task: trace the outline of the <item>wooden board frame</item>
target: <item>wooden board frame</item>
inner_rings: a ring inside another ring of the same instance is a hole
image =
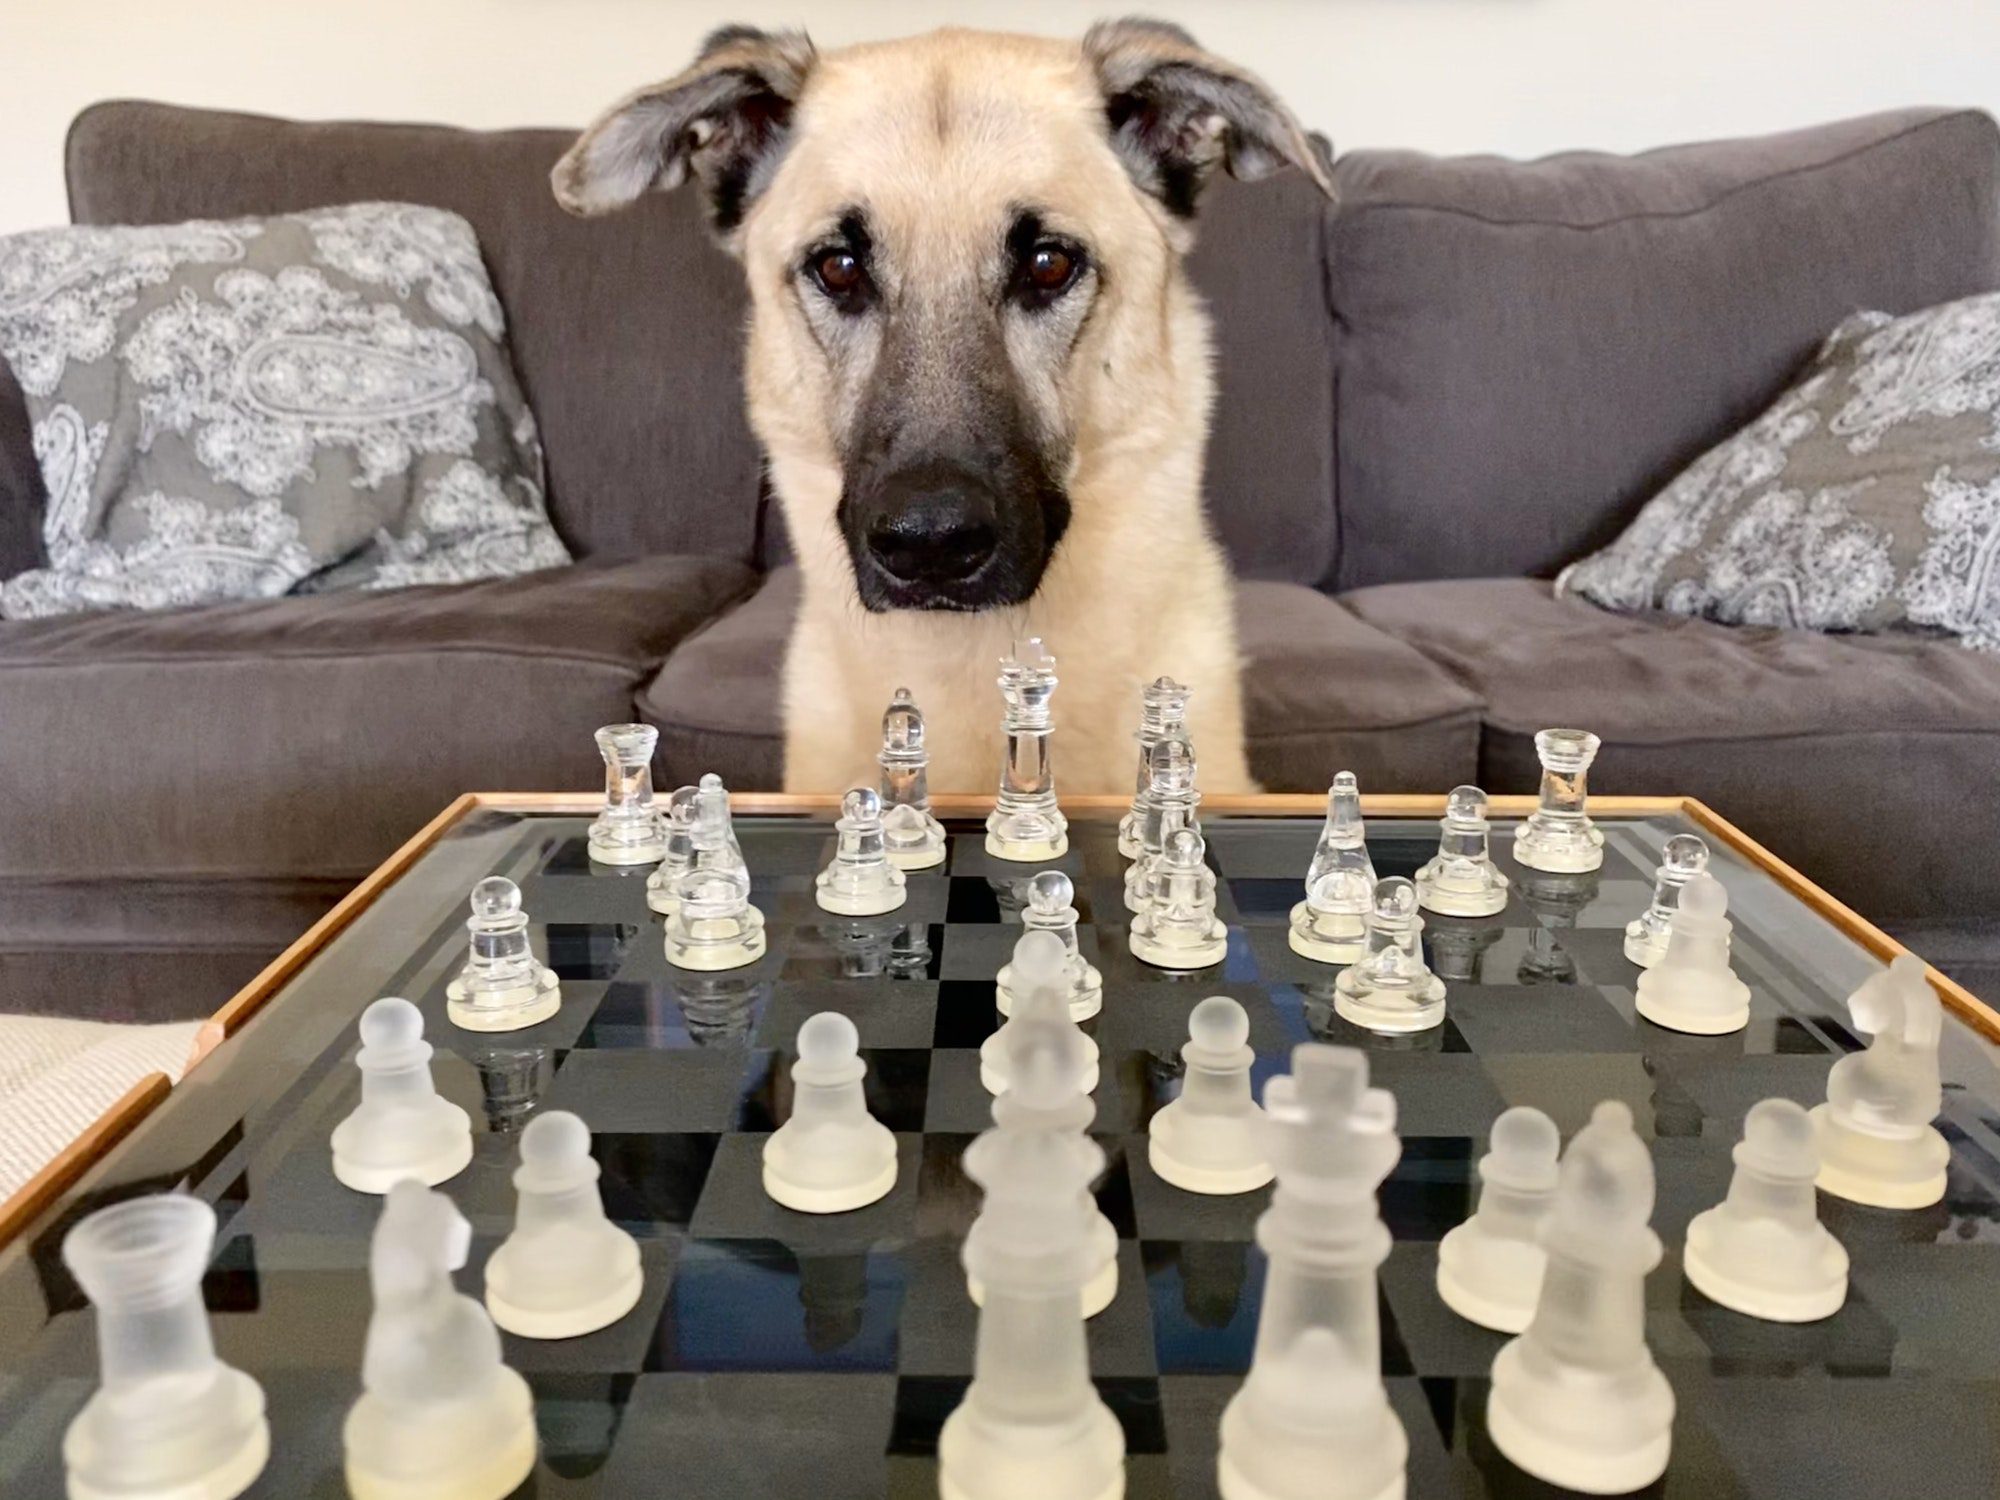
[[[190,1071],[252,1019],[266,1002],[330,941],[363,913],[423,854],[461,821],[482,811],[575,816],[593,813],[602,803],[602,793],[467,793],[454,800],[213,1014],[199,1032],[189,1065]],[[1772,879],[1883,963],[1909,950],[1793,868],[1699,800],[1687,797],[1598,796],[1591,799],[1590,812],[1605,819],[1680,814]],[[165,1074],[152,1074],[137,1085],[0,1208],[0,1247],[5,1245],[169,1095],[171,1085]],[[1204,812],[1234,816],[1311,817],[1323,812],[1326,798],[1321,794],[1215,795],[1203,799]],[[841,799],[838,794],[732,793],[732,810],[741,814],[834,817]],[[1991,1042],[2000,1043],[2000,1013],[1928,964],[1927,975],[1948,1009]],[[1443,794],[1363,794],[1363,815],[1381,818],[1435,818],[1443,815]],[[1065,797],[1062,809],[1072,819],[1116,819],[1130,806],[1128,797],[1100,796]],[[992,797],[942,793],[932,797],[932,809],[942,817],[974,817],[991,810]],[[1534,796],[1506,795],[1491,797],[1490,812],[1499,817],[1524,817],[1538,805]]]

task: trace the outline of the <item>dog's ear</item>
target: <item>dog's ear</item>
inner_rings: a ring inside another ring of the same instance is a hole
[[[781,154],[796,101],[816,56],[811,41],[802,31],[767,33],[746,26],[726,26],[710,35],[693,65],[678,76],[628,95],[587,128],[551,171],[551,181],[558,203],[578,216],[601,214],[626,205],[647,191],[673,189],[692,171],[707,189],[715,229],[724,236],[734,229]]]
[[[1204,50],[1185,30],[1168,22],[1133,18],[1095,24],[1087,33],[1082,47],[1103,88],[1112,143],[1136,181],[1178,216],[1191,217],[1202,185],[1218,163],[1239,179],[1256,180],[1291,164],[1305,172],[1327,197],[1334,197],[1330,163],[1323,142],[1311,136],[1260,79]]]

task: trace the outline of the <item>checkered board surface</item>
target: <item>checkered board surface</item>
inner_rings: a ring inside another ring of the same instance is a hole
[[[1955,1151],[1948,1199],[1934,1210],[1894,1215],[1821,1198],[1826,1220],[1854,1256],[1853,1291],[1838,1316],[1803,1328],[1758,1323],[1712,1305],[1684,1283],[1678,1253],[1690,1216],[1722,1197],[1745,1109],[1772,1093],[1816,1103],[1833,1057],[1856,1046],[1839,1003],[1791,954],[1841,939],[1785,895],[1739,917],[1735,959],[1755,998],[1749,1030],[1724,1038],[1685,1038],[1636,1021],[1620,929],[1647,901],[1652,863],[1673,822],[1611,824],[1605,868],[1593,876],[1544,876],[1513,865],[1507,827],[1494,843],[1516,887],[1509,909],[1488,922],[1430,918],[1425,947],[1451,987],[1446,1023],[1416,1038],[1372,1039],[1332,1016],[1332,971],[1292,955],[1284,931],[1318,822],[1238,819],[1208,825],[1230,952],[1214,971],[1167,975],[1130,958],[1112,826],[1078,823],[1062,866],[1076,881],[1083,947],[1106,979],[1095,1133],[1111,1163],[1096,1196],[1120,1234],[1117,1300],[1088,1327],[1093,1374],[1126,1433],[1131,1497],[1211,1497],[1217,1418],[1250,1361],[1265,1268],[1252,1231],[1269,1191],[1218,1200],[1180,1193],[1148,1170],[1146,1122],[1175,1093],[1187,1012],[1204,995],[1229,993],[1249,1010],[1257,1088],[1309,1039],[1359,1045],[1399,1104],[1402,1157],[1379,1199],[1396,1246],[1380,1277],[1383,1374],[1409,1436],[1413,1498],[1545,1493],[1496,1453],[1483,1425],[1488,1369],[1503,1339],[1455,1318],[1432,1289],[1438,1239],[1471,1211],[1485,1132],[1504,1106],[1529,1102],[1551,1113],[1568,1139],[1599,1098],[1627,1100],[1656,1157],[1665,1261],[1647,1283],[1649,1341],[1679,1400],[1672,1463],[1657,1492],[1697,1498],[2000,1494],[2000,1184],[1990,1054],[1954,1021],[1945,1129]],[[425,1008],[442,1089],[469,1108],[479,1134],[474,1164],[445,1188],[475,1226],[466,1292],[510,1224],[515,1134],[535,1108],[576,1110],[592,1126],[608,1212],[641,1240],[647,1281],[640,1307],[612,1329],[564,1343],[505,1342],[537,1396],[543,1454],[532,1494],[858,1498],[935,1495],[936,1436],[969,1381],[976,1328],[957,1253],[979,1203],[959,1158],[989,1116],[975,1049],[994,1027],[993,976],[1017,935],[1022,868],[989,858],[974,824],[953,826],[948,865],[910,877],[906,908],[881,920],[835,919],[814,907],[810,880],[832,849],[825,824],[746,817],[738,826],[769,927],[769,956],[734,975],[688,975],[668,967],[639,872],[592,868],[577,819],[523,818],[495,869],[520,879],[539,941],[564,981],[561,1014],[529,1032],[482,1038],[447,1025],[442,991],[462,956],[461,907],[444,905],[395,985]],[[327,1133],[357,1098],[351,1015],[298,1076],[236,1080],[269,1101],[189,1167],[182,1181],[216,1202],[224,1225],[207,1292],[222,1354],[262,1380],[271,1404],[275,1456],[257,1495],[340,1495],[340,1423],[355,1394],[368,1305],[364,1255],[379,1201],[342,1190],[330,1175]],[[871,1109],[898,1134],[901,1174],[888,1199],[847,1216],[807,1217],[776,1207],[759,1189],[759,1148],[787,1113],[789,1048],[803,1019],[822,1008],[844,1011],[860,1029]],[[38,1258],[53,1316],[2,1334],[0,1487],[9,1497],[59,1494],[58,1434],[91,1386],[90,1317],[47,1246]],[[1370,830],[1378,870],[1409,875],[1435,846],[1435,825],[1388,822]],[[1769,881],[1719,850],[1714,868],[1731,887]]]

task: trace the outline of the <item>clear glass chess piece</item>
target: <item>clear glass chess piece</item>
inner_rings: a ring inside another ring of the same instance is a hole
[[[1201,798],[1196,786],[1197,763],[1191,744],[1183,737],[1168,734],[1155,742],[1149,752],[1147,798],[1135,828],[1139,848],[1125,875],[1125,903],[1127,910],[1136,914],[1144,910],[1149,897],[1151,876],[1173,835],[1181,829],[1199,830],[1198,807]]]
[[[699,791],[694,785],[684,785],[670,794],[667,802],[665,851],[661,863],[648,877],[646,885],[647,906],[661,915],[671,914],[678,902],[679,881],[694,864],[693,830]]]
[[[1481,789],[1468,785],[1455,788],[1449,795],[1442,823],[1438,854],[1416,872],[1415,883],[1421,908],[1443,915],[1463,917],[1487,917],[1502,912],[1508,900],[1508,881],[1489,856],[1488,798]]]
[[[792,1114],[764,1144],[763,1183],[767,1196],[784,1207],[803,1213],[826,1214],[847,1212],[880,1200],[894,1187],[898,1169],[895,1136],[869,1113],[861,1083],[868,1069],[859,1055],[859,1034],[851,1018],[829,1010],[810,1017],[798,1031],[798,1058],[791,1071],[794,1092]]]
[[[1666,840],[1649,909],[1625,927],[1624,956],[1643,969],[1654,966],[1664,956],[1673,915],[1679,904],[1681,889],[1696,875],[1706,872],[1710,850],[1697,834],[1679,834]]]
[[[1067,821],[1058,808],[1050,748],[1051,721],[1050,700],[1057,683],[1055,660],[1037,636],[1016,645],[1011,655],[1003,660],[998,681],[1006,705],[1002,723],[1005,745],[996,808],[987,820],[986,850],[996,858],[1035,863],[1056,858],[1068,850]]]
[[[644,864],[660,860],[666,852],[666,823],[655,805],[650,766],[659,731],[645,724],[628,723],[601,727],[594,735],[606,769],[605,805],[588,830],[588,852],[594,862],[616,865]]]
[[[183,1193],[133,1198],[93,1212],[67,1231],[61,1257],[95,1309],[100,1383],[62,1436],[69,1495],[79,1500],[128,1500],[132,1497],[172,1496],[198,1500],[230,1500],[249,1488],[267,1464],[270,1443],[263,1390],[254,1379],[217,1359],[201,1284],[213,1252],[217,1222],[211,1206]]]
[[[1187,739],[1185,716],[1192,690],[1163,675],[1142,689],[1140,724],[1134,735],[1138,748],[1134,795],[1131,807],[1118,824],[1118,847],[1120,855],[1129,860],[1137,858],[1143,845],[1141,831],[1150,798],[1152,748],[1165,738]]]
[[[1070,1018],[1079,1021],[1087,1019],[1102,1009],[1103,986],[1100,972],[1083,957],[1078,938],[1079,913],[1073,904],[1073,883],[1063,871],[1039,871],[1028,883],[1027,905],[1021,917],[1025,931],[1052,931],[1064,944]],[[1001,1016],[1011,1015],[1015,1004],[1012,962],[1002,966],[996,981],[996,1005]]]
[[[1369,918],[1366,955],[1336,978],[1336,1011],[1346,1020],[1375,1032],[1398,1033],[1428,1030],[1443,1023],[1445,1008],[1445,984],[1428,969],[1422,956],[1420,936],[1423,928],[1413,883],[1401,877],[1387,877],[1376,884]]]
[[[1891,1209],[1920,1209],[1941,1201],[1946,1191],[1950,1149],[1933,1123],[1943,1107],[1939,1052],[1942,1030],[1942,1008],[1922,960],[1905,952],[1855,990],[1847,1004],[1857,1030],[1871,1037],[1868,1048],[1835,1061],[1828,1078],[1827,1101],[1812,1110],[1821,1157],[1818,1187],[1851,1202]]]
[[[1746,1118],[1743,1139],[1733,1148],[1734,1171],[1726,1199],[1689,1222],[1683,1265],[1690,1285],[1713,1301],[1751,1317],[1780,1322],[1810,1322],[1833,1315],[1845,1301],[1848,1289],[1849,1255],[1819,1220],[1814,1184],[1820,1165],[1813,1122],[1805,1109],[1789,1099],[1772,1098],[1752,1106]]]
[[[503,1362],[499,1334],[484,1307],[455,1289],[451,1274],[465,1265],[471,1242],[470,1226],[447,1197],[406,1178],[389,1190],[372,1240],[368,1265],[374,1302],[364,1345],[361,1394],[344,1423],[345,1477],[353,1500],[414,1500],[418,1496],[474,1500],[503,1500],[527,1480],[536,1465],[537,1443],[533,1398],[524,1379]]]
[[[1538,808],[1517,831],[1513,857],[1523,866],[1553,872],[1581,872],[1599,869],[1603,860],[1603,834],[1587,816],[1587,773],[1599,749],[1600,738],[1586,731],[1559,728],[1540,731],[1534,740],[1542,768]]]
[[[1128,947],[1135,957],[1156,967],[1178,970],[1200,969],[1222,962],[1227,952],[1227,928],[1216,914],[1217,879],[1205,862],[1205,844],[1198,830],[1182,827],[1171,836],[1165,851],[1151,871],[1147,907],[1129,925]]]
[[[856,787],[845,793],[836,825],[836,852],[831,862],[815,879],[815,900],[822,909],[849,916],[878,916],[901,907],[906,899],[905,874],[888,857],[879,795],[868,787]]]
[[[727,792],[717,776],[705,774],[698,789],[693,833],[694,863],[680,881],[676,910],[665,921],[665,948],[668,962],[682,969],[712,971],[742,967],[761,959],[767,947],[763,914],[749,902],[751,879],[731,824]]]
[[[1553,1205],[1557,1186],[1560,1140],[1556,1125],[1545,1113],[1528,1106],[1515,1106],[1496,1117],[1487,1152],[1478,1163],[1480,1193],[1475,1214],[1448,1232],[1440,1243],[1435,1285],[1442,1301],[1463,1318],[1497,1332],[1521,1333],[1533,1316],[1548,1258],[1539,1233]]]
[[[609,1220],[603,1206],[589,1129],[577,1115],[551,1111],[532,1120],[520,1137],[520,1165],[512,1176],[518,1203],[513,1231],[489,1259],[484,1272],[486,1309],[500,1328],[525,1338],[566,1340],[610,1326],[636,1307],[642,1290],[640,1255],[635,1238]]]
[[[331,1140],[333,1171],[339,1182],[356,1191],[380,1195],[406,1177],[430,1186],[453,1178],[470,1163],[472,1152],[470,1121],[464,1110],[438,1094],[431,1072],[432,1046],[423,1039],[423,1014],[405,998],[385,997],[372,1003],[359,1018],[361,1045],[355,1060],[362,1077],[362,1102],[333,1129]]]
[[[1641,972],[1636,988],[1635,1009],[1642,1018],[1672,1030],[1699,1035],[1723,1035],[1746,1027],[1750,1011],[1750,991],[1731,969],[1727,892],[1713,876],[1703,873],[1689,878],[1671,921],[1668,947],[1658,964]]]
[[[1368,852],[1357,779],[1350,772],[1338,773],[1329,789],[1327,814],[1305,880],[1305,899],[1292,908],[1287,941],[1294,952],[1319,962],[1350,965],[1366,952],[1366,922],[1377,878]]]
[[[1222,1500],[1403,1500],[1408,1446],[1406,1433],[1390,1405],[1381,1373],[1381,1340],[1377,1278],[1392,1242],[1377,1205],[1376,1192],[1400,1156],[1394,1099],[1386,1090],[1368,1087],[1367,1056],[1354,1049],[1305,1043],[1293,1051],[1292,1073],[1266,1084],[1267,1133],[1278,1185],[1256,1229],[1268,1266],[1251,1369],[1221,1418],[1217,1478]]]
[[[462,1029],[488,1033],[520,1030],[553,1016],[560,1006],[559,980],[553,971],[537,960],[530,946],[527,915],[522,911],[520,888],[510,879],[494,875],[477,882],[470,896],[469,955],[464,969],[447,986],[447,1018]]]
[[[1195,1006],[1189,1017],[1189,1039],[1180,1052],[1185,1069],[1180,1094],[1152,1117],[1148,1130],[1149,1162],[1157,1176],[1187,1192],[1230,1196],[1260,1188],[1272,1179],[1264,1114],[1252,1095],[1250,1073],[1255,1056],[1248,1044],[1249,1019],[1241,1004],[1225,996],[1210,996]]]
[[[1552,1484],[1591,1494],[1620,1495],[1643,1489],[1660,1477],[1668,1462],[1676,1400],[1646,1345],[1644,1279],[1662,1258],[1660,1241],[1649,1225],[1655,1194],[1653,1162],[1633,1129],[1630,1108],[1618,1100],[1600,1102],[1561,1160],[1556,1197],[1540,1232],[1548,1260],[1535,1312],[1525,1332],[1505,1345],[1494,1361],[1487,1410],[1488,1430],[1498,1450],[1527,1474]]]
[[[898,688],[882,720],[883,744],[878,756],[886,844],[889,861],[901,870],[920,870],[942,864],[946,856],[945,829],[931,813],[927,776],[929,757],[925,744],[925,720],[907,688]]]

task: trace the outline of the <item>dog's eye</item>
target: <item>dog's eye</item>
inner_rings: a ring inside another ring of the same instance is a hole
[[[868,274],[860,258],[849,249],[835,248],[818,252],[809,260],[809,274],[821,292],[844,310],[857,310],[866,300],[870,286]]]
[[[1083,270],[1084,256],[1079,249],[1057,240],[1041,239],[1031,244],[1018,261],[1013,284],[1013,294],[1018,302],[1032,310],[1046,307],[1064,295],[1078,280]]]

